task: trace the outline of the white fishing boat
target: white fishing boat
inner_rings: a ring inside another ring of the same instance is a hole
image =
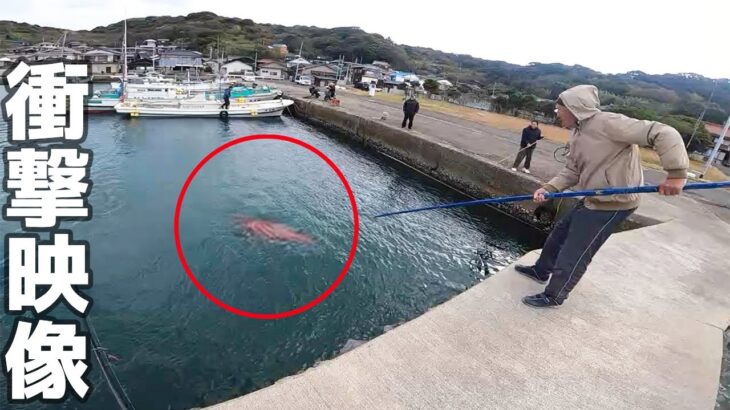
[[[232,100],[228,108],[221,108],[221,101],[216,99],[208,98],[203,94],[199,94],[187,99],[169,100],[153,100],[145,101],[141,100],[127,101],[117,104],[114,108],[117,113],[134,117],[214,117],[227,118],[231,117],[240,118],[273,117],[280,116],[287,107],[291,106],[295,102],[287,99],[277,99],[242,103]]]
[[[85,112],[94,113],[109,112],[114,111],[114,106],[123,101],[156,101],[185,100],[202,93],[204,100],[218,101],[218,105],[222,103],[222,92],[217,88],[213,91],[192,91],[187,87],[164,84],[149,84],[142,87],[132,87],[131,85],[126,88],[126,98],[122,99],[122,88],[96,92],[93,96],[87,99],[84,105]],[[273,100],[282,96],[282,91],[265,87],[250,88],[246,87],[232,87],[230,99],[231,103],[238,103],[242,104],[261,101]]]
[[[96,92],[84,102],[84,111],[91,113],[95,113],[114,112],[114,106],[120,102],[122,92],[120,88],[115,90]]]
[[[166,77],[160,73],[152,71],[153,72],[149,72],[138,74],[127,74],[127,85],[134,84],[142,85],[147,84],[162,84],[173,85],[177,82],[175,79]],[[112,88],[118,88],[124,81],[123,76],[114,76],[121,81],[113,82],[110,84]]]

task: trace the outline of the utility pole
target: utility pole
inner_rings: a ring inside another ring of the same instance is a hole
[[[724,141],[725,136],[730,128],[730,116],[729,116],[722,131],[719,136],[714,148],[709,157],[704,170],[700,176],[700,178],[704,178],[704,176],[712,165],[718,153],[720,147]]]
[[[298,56],[298,61],[295,70],[294,77],[294,81],[296,81],[298,74],[299,67],[301,58],[302,58],[303,42],[302,40],[300,47],[299,55]]]
[[[694,126],[692,134],[687,143],[686,148],[689,148],[690,144],[695,136],[697,130],[705,115],[707,108],[712,101],[717,83],[717,80],[714,80],[713,87],[710,96],[703,109]]]

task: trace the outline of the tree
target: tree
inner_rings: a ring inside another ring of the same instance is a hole
[[[608,111],[625,115],[629,117],[641,120],[645,120],[654,121],[658,120],[659,116],[655,111],[648,109],[640,107],[625,105],[615,106],[609,107]]]
[[[439,84],[436,80],[432,79],[426,79],[424,82],[423,86],[426,91],[432,94],[438,93],[439,89]]]
[[[448,97],[454,99],[458,99],[461,95],[462,94],[457,88],[453,87],[452,87],[448,89],[447,93]]]
[[[537,106],[535,110],[541,113],[545,116],[549,118],[554,118],[555,116],[555,103],[552,101],[546,100],[548,101],[541,101],[537,103]]]
[[[501,113],[508,109],[509,98],[507,95],[501,94],[496,96],[493,100],[496,112]]]
[[[729,112],[714,108],[708,108],[703,119],[709,122],[718,124],[722,124],[728,119]]]
[[[675,115],[670,115],[659,118],[659,121],[676,129],[682,136],[686,145],[694,130],[695,130],[696,118],[687,116]],[[687,148],[691,151],[697,150],[701,151],[711,146],[713,142],[712,135],[705,129],[704,122],[700,122],[695,133],[691,145]]]
[[[676,104],[672,109],[671,114],[677,115],[681,115],[694,117],[698,117],[704,108],[705,104],[695,101],[684,101]]]

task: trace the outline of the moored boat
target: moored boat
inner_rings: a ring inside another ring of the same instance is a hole
[[[133,86],[128,85],[125,101],[152,101],[183,100],[202,94],[206,100],[213,100],[222,102],[222,92],[212,91],[212,87],[205,88],[201,87],[194,91],[187,87],[164,83]],[[230,101],[234,103],[247,103],[277,99],[283,94],[280,90],[263,87],[252,88],[237,86],[232,89]],[[109,112],[114,110],[114,106],[122,101],[122,87],[115,89],[97,92],[85,102],[84,110],[90,113]]]
[[[121,89],[113,89],[115,90],[96,92],[84,102],[84,111],[88,113],[95,113],[114,112],[114,106],[120,102],[120,98],[122,93]]]
[[[228,108],[221,108],[220,100],[207,98],[203,95],[197,95],[188,99],[140,101],[140,100],[127,101],[117,104],[114,108],[117,113],[127,115],[131,117],[214,117],[227,118],[231,117],[240,118],[273,117],[280,116],[286,108],[293,104],[293,100],[283,99],[277,99],[242,103],[236,102],[232,99]]]

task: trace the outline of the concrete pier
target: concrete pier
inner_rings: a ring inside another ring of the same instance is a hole
[[[544,288],[508,268],[428,312],[336,358],[257,392],[211,407],[215,409],[340,409],[349,408],[426,409],[535,409],[713,409],[717,395],[723,346],[723,332],[730,324],[730,274],[726,264],[730,243],[730,194],[723,192],[708,197],[691,195],[667,198],[646,194],[637,215],[647,227],[618,233],[610,238],[566,303],[558,309],[535,310],[520,303],[523,296],[540,292]],[[343,107],[330,107],[319,101],[297,100],[298,110],[330,126],[347,131],[362,142],[389,153],[419,169],[472,192],[522,193],[531,191],[560,167],[547,159],[547,143],[536,152],[534,177],[514,173],[493,163],[516,146],[504,131],[493,131],[463,120],[425,111],[423,117],[435,118],[421,127],[410,132],[372,118],[374,113],[398,109],[385,104],[374,107],[362,97],[343,95]],[[534,262],[539,250],[524,256],[520,263]],[[295,89],[303,96],[305,88]],[[443,121],[459,125],[444,126]]]

